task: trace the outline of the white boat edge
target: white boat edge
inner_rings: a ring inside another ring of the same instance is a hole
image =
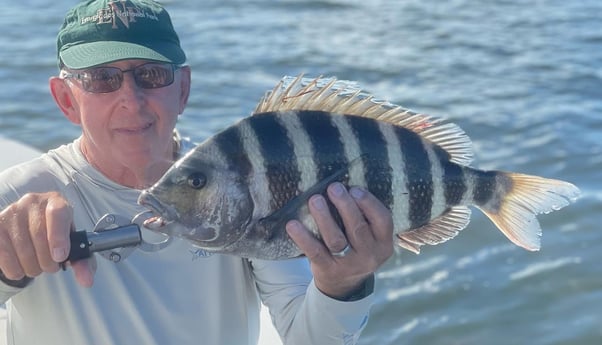
[[[0,172],[4,169],[39,156],[41,152],[29,146],[0,136],[0,146],[1,150],[4,154],[0,162]],[[260,331],[258,344],[263,345],[283,345],[278,334],[273,325],[267,308],[262,307],[260,317]],[[7,324],[7,313],[4,304],[0,304],[0,345],[7,345],[6,332]]]

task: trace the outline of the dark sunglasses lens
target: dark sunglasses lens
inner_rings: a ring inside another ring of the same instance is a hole
[[[86,71],[84,78],[82,78],[82,85],[86,91],[96,93],[105,93],[112,92],[120,88],[123,78],[123,74],[119,69],[111,67],[100,67],[98,68],[94,68]]]
[[[174,79],[174,66],[167,64],[158,64],[150,63],[139,66],[134,69],[134,77],[138,86],[142,88],[149,89],[159,88],[167,86],[173,83]]]

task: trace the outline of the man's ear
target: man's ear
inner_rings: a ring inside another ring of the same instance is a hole
[[[73,123],[79,125],[81,124],[79,109],[70,88],[67,84],[67,80],[56,76],[54,76],[49,79],[49,83],[50,91],[57,105],[68,119]]]
[[[180,103],[179,114],[183,113],[184,110],[187,104],[190,92],[191,84],[191,70],[189,66],[182,66],[180,74],[181,74],[180,82],[181,86]]]

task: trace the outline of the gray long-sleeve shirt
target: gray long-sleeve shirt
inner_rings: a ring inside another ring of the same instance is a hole
[[[7,301],[8,321],[8,344],[28,345],[39,344],[158,344],[256,344],[259,330],[259,313],[261,300],[269,308],[273,321],[285,344],[354,344],[366,323],[373,299],[372,295],[355,302],[341,302],[324,295],[314,285],[307,261],[303,259],[276,261],[249,260],[227,255],[211,255],[182,240],[175,239],[168,247],[151,254],[137,250],[125,260],[116,264],[96,255],[98,267],[93,288],[81,288],[70,271],[39,275],[25,288],[15,288],[0,282],[0,303]],[[75,228],[91,230],[98,219],[108,212],[130,218],[143,210],[136,202],[140,191],[122,186],[108,179],[90,165],[81,154],[78,139],[38,158],[0,173],[0,210],[29,192],[60,191],[74,208]],[[143,237],[151,242],[156,234],[143,230]],[[182,150],[189,149],[193,144],[182,140]]]

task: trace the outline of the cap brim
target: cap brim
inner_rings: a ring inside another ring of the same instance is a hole
[[[178,45],[171,43],[161,43],[153,42],[152,47],[127,42],[111,41],[99,41],[72,46],[59,53],[60,58],[64,65],[72,69],[83,69],[122,60],[135,59],[149,60],[169,63],[180,64],[184,63],[186,59],[185,54]]]

